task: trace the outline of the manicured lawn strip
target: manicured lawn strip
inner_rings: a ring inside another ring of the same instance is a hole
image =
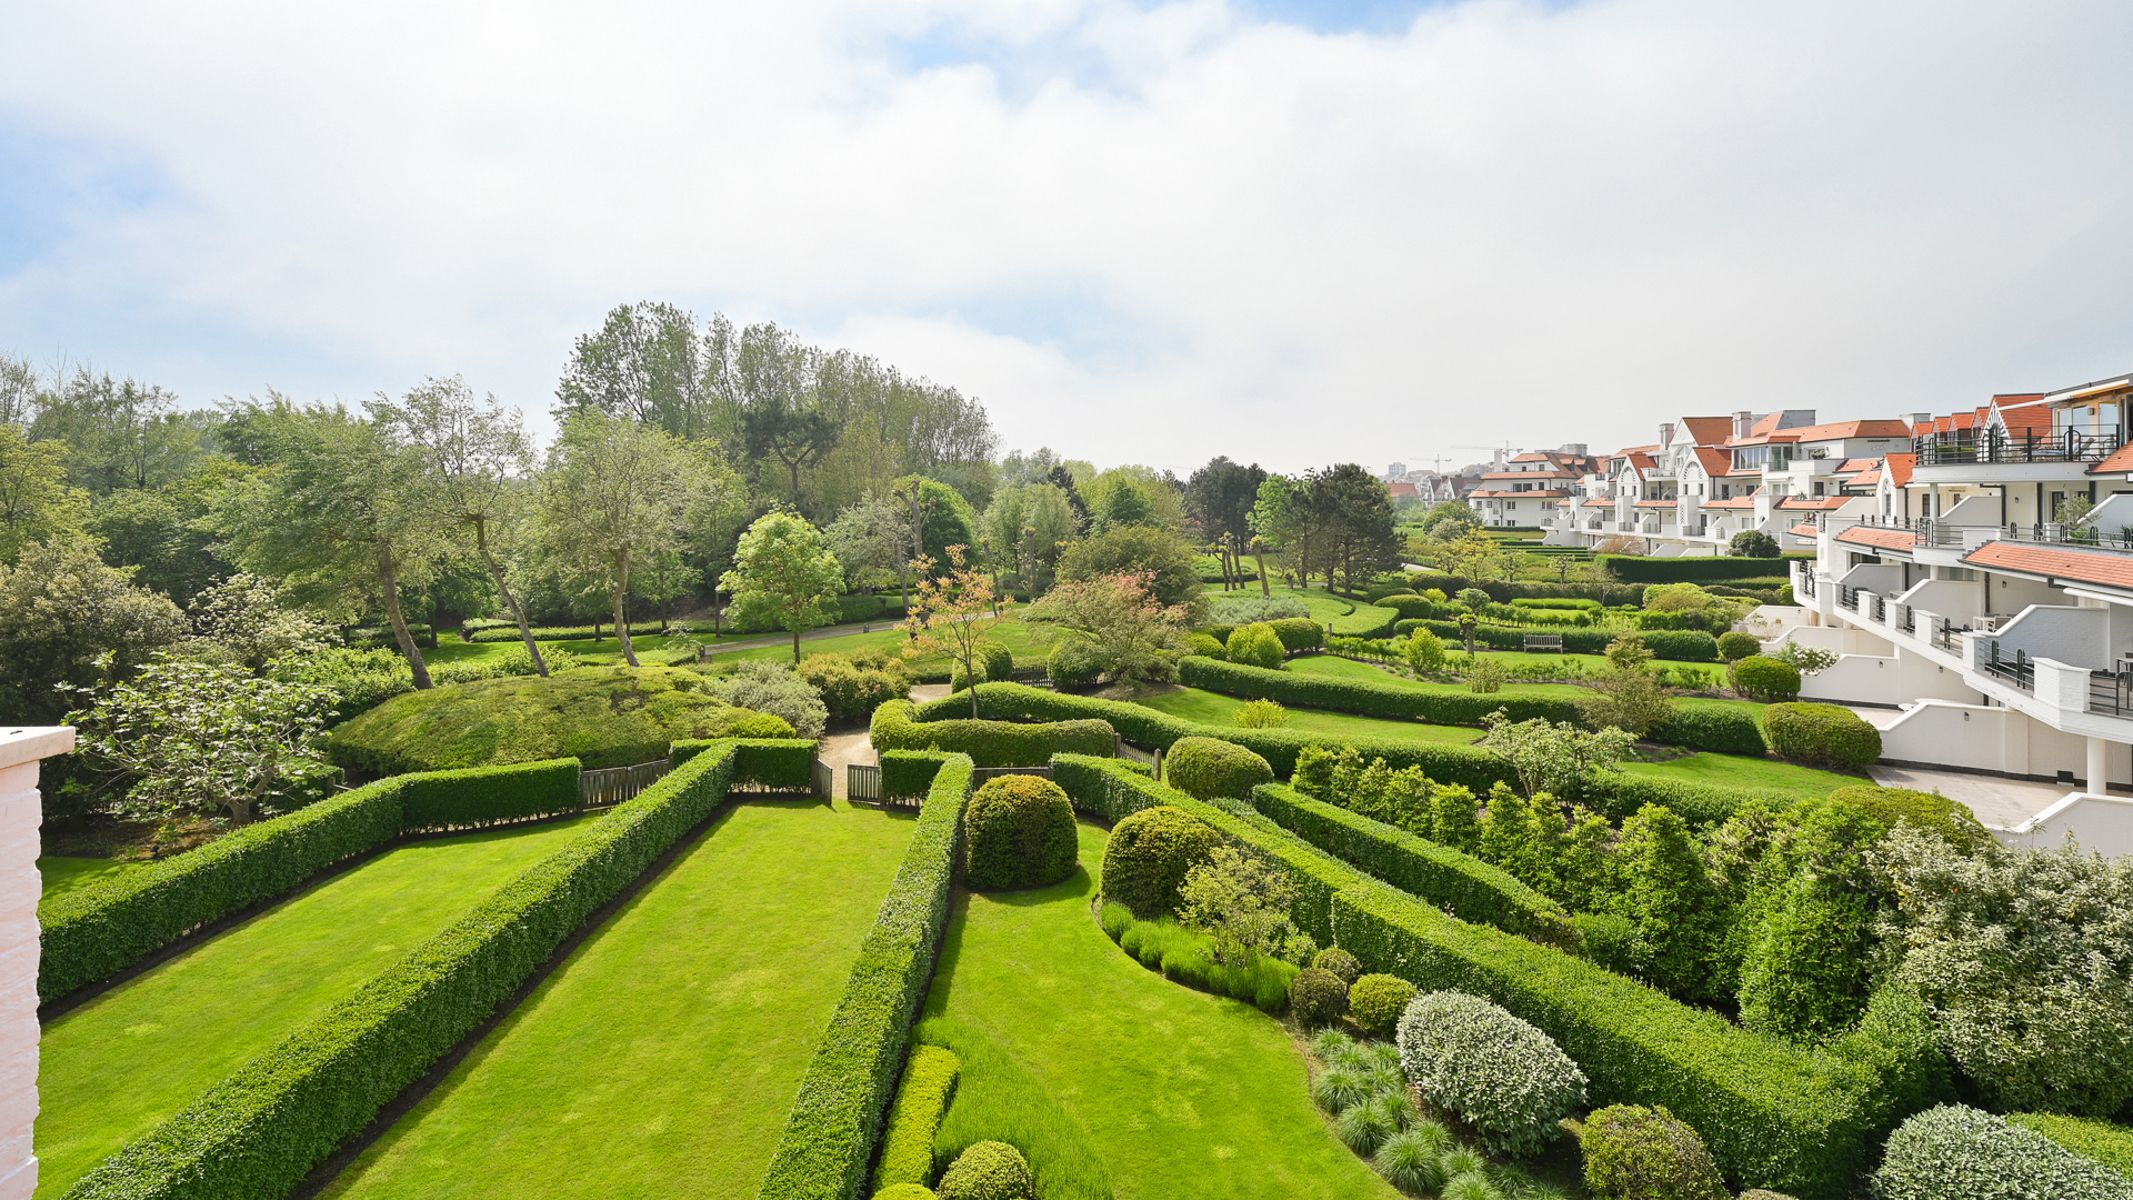
[[[1438,744],[1469,744],[1483,735],[1480,729],[1373,718],[1301,708],[1290,710],[1284,728],[1340,739],[1363,737]],[[1234,726],[1236,713],[1247,701],[1202,689],[1185,687],[1136,694],[1133,702],[1154,710],[1205,724]]]
[[[115,878],[147,864],[145,860],[138,861],[55,855],[45,855],[36,860],[42,883],[42,900],[49,900],[69,894],[109,878]]]
[[[1767,795],[1778,795],[1806,799],[1825,797],[1836,788],[1872,782],[1864,776],[1851,775],[1769,759],[1707,753],[1694,753],[1660,762],[1628,762],[1620,767],[1629,776],[1748,790]]]
[[[766,1200],[844,1200],[858,1194],[880,1137],[889,1101],[905,1060],[911,1025],[930,985],[947,916],[961,844],[962,819],[972,792],[973,768],[967,755],[941,756],[905,855],[800,1086],[759,1193]]]
[[[99,1161],[160,1122],[307,1021],[579,831],[587,817],[553,823],[417,841],[396,848],[167,960],[46,1023],[40,1047],[40,1112],[36,1127],[40,1195],[58,1195]]]
[[[764,802],[733,805],[661,875],[604,923],[430,1093],[328,1188],[332,1196],[744,1196],[762,1179],[792,1099],[915,826],[908,818],[811,802]]]
[[[1305,1063],[1281,1025],[1245,1004],[1189,990],[1136,963],[1105,936],[1089,907],[1106,834],[1087,823],[1080,828],[1080,869],[1064,883],[1036,891],[969,896],[952,920],[920,1036],[940,1038],[964,1056],[964,1074],[935,1148],[944,1155],[985,1137],[1017,1138],[1016,1131],[987,1123],[988,1105],[1012,1100],[986,1083],[986,1046],[1018,1066],[1049,1103],[1023,1102],[1015,1106],[1045,1121],[1071,1125],[1048,1140],[1081,1146],[1097,1157],[1118,1200],[1199,1196],[1281,1199],[1398,1196],[1339,1142],[1307,1097]],[[1102,1197],[1085,1172],[1065,1171],[1040,1152],[1035,1159],[1040,1193],[1050,1200]]]
[[[101,1164],[68,1194],[83,1198],[210,1196],[281,1196],[340,1147],[363,1131],[392,1100],[494,1013],[602,906],[624,893],[657,861],[724,805],[745,746],[707,750],[671,771],[639,796],[611,810],[378,976],[233,1074],[179,1113]]]

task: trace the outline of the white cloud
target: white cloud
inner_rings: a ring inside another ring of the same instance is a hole
[[[324,20],[284,5],[157,6],[39,3],[16,7],[0,57],[0,121],[151,164],[169,190],[144,208],[97,205],[0,288],[0,335],[173,381],[199,398],[262,386],[246,345],[273,346],[279,387],[362,392],[453,369],[540,413],[571,338],[614,302],[651,297],[773,318],[859,346],[985,398],[1009,444],[1185,468],[1217,452],[1292,469],[1338,459],[1413,458],[1461,444],[1640,441],[1672,414],[1786,404],[1847,416],[1949,407],[2127,368],[2133,162],[2124,152],[2133,102],[2122,71],[2133,10],[2116,3],[1711,5],[1685,0],[1448,4],[1393,34],[1312,34],[1209,0],[1149,7],[1091,0],[834,2],[768,5],[359,6]]]

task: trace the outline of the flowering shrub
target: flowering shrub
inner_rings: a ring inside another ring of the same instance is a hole
[[[1430,992],[1410,1001],[1398,1023],[1397,1042],[1403,1069],[1429,1102],[1467,1123],[1487,1146],[1501,1152],[1524,1154],[1539,1151],[1558,1133],[1558,1122],[1585,1102],[1586,1077],[1544,1032],[1489,1001],[1460,992]]]

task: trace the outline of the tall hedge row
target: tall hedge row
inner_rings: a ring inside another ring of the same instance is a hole
[[[1792,560],[1813,557],[1806,554],[1792,554],[1779,559],[1740,557],[1658,557],[1604,554],[1596,556],[1597,563],[1617,580],[1641,584],[1718,581],[1785,575]]]
[[[1462,920],[1489,925],[1550,944],[1574,948],[1577,937],[1568,912],[1506,871],[1456,849],[1417,836],[1346,809],[1311,798],[1288,785],[1270,784],[1253,789],[1253,805],[1277,824],[1357,868],[1442,907]]]
[[[1642,639],[1655,658],[1669,661],[1712,662],[1718,659],[1716,638],[1708,632],[1692,630],[1654,630],[1641,632]],[[1620,635],[1613,631],[1552,627],[1546,633],[1561,638],[1565,653],[1600,654]],[[1475,628],[1475,641],[1478,647],[1502,650],[1522,650],[1526,636],[1540,632],[1531,627],[1499,625],[1483,622]],[[1395,633],[1406,634],[1417,628],[1426,628],[1454,647],[1464,646],[1464,633],[1456,622],[1430,619],[1403,619],[1394,624]]]
[[[964,813],[971,794],[973,765],[968,755],[941,755],[903,863],[853,968],[844,993],[809,1064],[759,1194],[767,1200],[852,1200],[860,1194],[905,1055],[911,1025],[929,985],[946,923]]]
[[[724,802],[737,752],[721,747],[698,754],[637,797],[617,807],[396,964],[87,1174],[68,1195],[86,1200],[259,1198],[284,1195],[337,1148],[362,1131],[389,1102],[495,1011],[586,921]]]
[[[967,754],[978,767],[1039,766],[1058,753],[1111,754],[1115,748],[1118,734],[1101,719],[1071,718],[1036,724],[946,716],[946,712],[969,711],[967,692],[946,698],[947,704],[925,710],[938,716],[918,717],[910,700],[893,700],[879,706],[873,714],[870,735],[876,750],[905,749]]]
[[[688,739],[672,743],[669,758],[676,767],[715,747],[733,746],[735,755],[733,783],[751,785],[764,790],[784,792],[808,792],[813,786],[812,768],[818,754],[818,744],[812,740],[799,738],[762,738],[758,739]]]
[[[446,826],[478,825],[575,809],[579,768],[575,758],[513,765],[402,775],[370,783],[299,810],[238,829],[202,847],[61,896],[39,907],[42,946],[38,985],[40,1001],[51,1001],[110,977],[200,927],[279,898],[333,865],[383,846],[408,831]]]

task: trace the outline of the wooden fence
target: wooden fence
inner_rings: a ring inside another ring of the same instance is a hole
[[[635,797],[671,770],[670,759],[659,760],[629,766],[581,771],[579,782],[579,802],[581,808],[600,808],[619,804]]]

